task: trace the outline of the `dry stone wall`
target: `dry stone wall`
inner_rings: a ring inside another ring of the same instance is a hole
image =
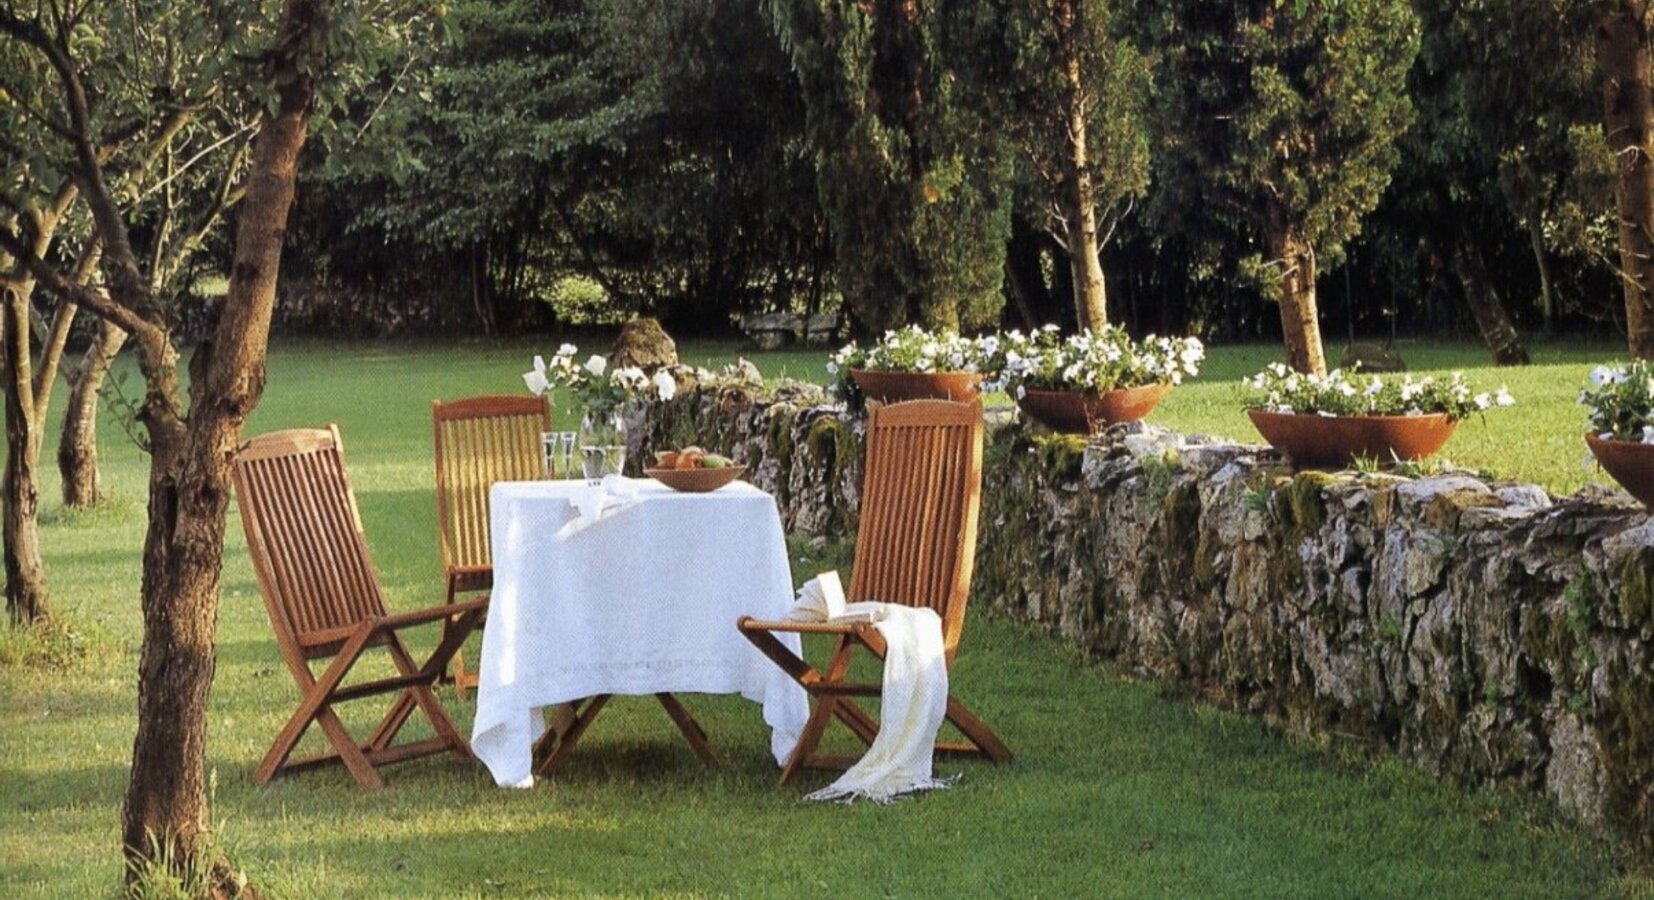
[[[1017,423],[991,429],[973,603],[1044,626],[1142,675],[1176,683],[1208,702],[1261,715],[1292,734],[1386,747],[1427,770],[1468,783],[1508,783],[1544,793],[1588,827],[1654,848],[1654,524],[1625,495],[1596,490],[1557,500],[1535,486],[1494,483],[1460,472],[1412,478],[1380,473],[1291,472],[1263,448],[1182,436],[1143,426],[1115,430],[1097,442],[1032,434]],[[697,441],[752,466],[751,480],[777,496],[788,531],[827,536],[854,534],[864,421],[807,389],[769,397],[742,391],[694,391],[652,408],[636,430],[640,450]]]

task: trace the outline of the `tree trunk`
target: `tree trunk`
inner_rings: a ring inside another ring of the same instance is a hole
[[[1006,247],[1006,272],[1010,284],[1012,297],[1023,327],[1031,331],[1048,321],[1046,313],[1051,303],[1050,293],[1045,283],[1041,258],[1040,235],[1024,216],[1012,213],[1011,232]]]
[[[186,423],[158,408],[145,413],[152,449],[148,532],[145,540],[142,596],[144,628],[138,683],[138,718],[129,783],[124,802],[122,838],[130,873],[167,855],[175,866],[186,865],[202,851],[209,816],[205,777],[208,696],[214,674],[214,649],[230,470],[243,422],[263,393],[269,327],[283,240],[331,13],[327,0],[285,0],[277,45],[287,50],[274,56],[270,83],[277,89],[278,106],[261,121],[247,177],[247,192],[240,208],[229,292],[212,338],[198,347],[191,364],[190,411]],[[163,360],[151,334],[139,340],[148,377],[163,361],[175,367],[176,354]],[[164,377],[150,376],[151,388],[169,389]]]
[[[3,534],[7,608],[12,624],[26,624],[49,617],[48,590],[38,537],[38,485],[36,476],[41,437],[29,388],[33,380],[30,351],[29,297],[11,285],[5,289],[3,330],[4,340],[6,460],[0,479],[0,498],[3,502]]]
[[[1265,236],[1270,260],[1279,270],[1277,294],[1288,364],[1297,371],[1321,375],[1327,372],[1319,325],[1315,283],[1316,270],[1313,250],[1288,220],[1285,211],[1273,204],[1266,215]]]
[[[1555,332],[1555,303],[1554,272],[1545,246],[1542,222],[1538,215],[1529,217],[1529,233],[1531,248],[1535,258],[1540,279],[1540,292],[1541,334],[1550,338]]]
[[[4,561],[7,608],[11,623],[24,624],[49,618],[48,586],[39,544],[38,521],[38,468],[44,418],[55,372],[74,313],[72,309],[55,319],[41,348],[40,371],[37,375],[32,338],[31,306],[36,280],[22,257],[4,257],[11,269],[0,283],[0,371],[3,377],[6,459],[0,478],[0,554]],[[51,247],[54,234],[79,192],[71,183],[58,188],[51,205],[24,213],[31,233],[29,252],[38,259]],[[97,257],[91,249],[81,258],[84,264]],[[84,278],[88,270],[83,267],[76,278]]]
[[[102,321],[92,342],[85,352],[73,378],[69,379],[70,391],[64,415],[57,456],[64,505],[71,508],[86,508],[103,500],[96,440],[98,405],[102,385],[117,354],[126,341],[126,332],[108,321]]]
[[[1064,71],[1066,147],[1062,162],[1061,207],[1072,282],[1076,321],[1080,330],[1098,332],[1107,325],[1106,286],[1101,265],[1095,208],[1095,190],[1088,159],[1086,98],[1082,78],[1078,35],[1082,30],[1080,19],[1083,7],[1075,3],[1068,8],[1061,41]]]
[[[1454,250],[1453,267],[1481,333],[1498,366],[1528,365],[1531,360],[1509,315],[1487,272],[1485,260],[1480,248],[1468,240],[1460,240]]]
[[[1650,159],[1650,137],[1654,127],[1654,97],[1651,93],[1649,35],[1645,22],[1646,4],[1643,0],[1613,0],[1604,4],[1604,13],[1598,29],[1597,58],[1603,77],[1605,138],[1617,161],[1615,197],[1618,216],[1622,287],[1625,301],[1629,351],[1635,359],[1654,359],[1654,243],[1654,166]]]

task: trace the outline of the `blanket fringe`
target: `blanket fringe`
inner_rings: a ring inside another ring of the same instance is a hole
[[[889,791],[857,790],[842,789],[831,786],[812,792],[804,797],[804,801],[821,802],[834,802],[844,805],[850,805],[859,800],[865,800],[882,805],[889,805],[906,796],[917,792],[948,789],[961,779],[963,773],[941,778],[931,778],[919,781],[902,789]]]

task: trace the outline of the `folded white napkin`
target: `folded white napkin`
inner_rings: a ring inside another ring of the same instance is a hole
[[[837,574],[829,572],[805,584],[788,618],[809,621],[869,620],[884,638],[887,646],[881,696],[881,727],[869,749],[845,774],[824,789],[809,794],[805,799],[850,802],[861,797],[887,804],[903,793],[949,787],[951,781],[934,778],[932,768],[936,738],[945,719],[948,690],[948,677],[940,618],[932,609],[877,602],[845,603]]]
[[[577,488],[571,499],[582,518],[595,521],[599,518],[606,507],[619,505],[636,498],[639,489],[633,480],[617,475],[607,475],[596,485],[587,484]]]

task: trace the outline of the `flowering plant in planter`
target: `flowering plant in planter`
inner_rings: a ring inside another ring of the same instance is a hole
[[[1587,407],[1590,431],[1601,439],[1630,441],[1654,445],[1654,366],[1645,361],[1635,361],[1628,365],[1615,367],[1599,366],[1590,372],[1591,387],[1581,390],[1578,401]]]
[[[869,373],[941,377],[953,374],[965,376],[956,380],[970,385],[968,393],[974,395],[974,385],[982,371],[983,352],[980,340],[962,336],[951,330],[933,331],[912,325],[888,332],[880,340],[870,345],[847,344],[831,356],[826,366],[828,374],[833,377],[835,389],[846,397],[857,373]]]
[[[1514,406],[1515,400],[1504,386],[1492,393],[1475,391],[1458,371],[1443,380],[1430,375],[1415,379],[1411,374],[1387,379],[1377,375],[1350,375],[1336,369],[1323,376],[1297,372],[1280,363],[1271,363],[1265,370],[1243,382],[1251,391],[1245,402],[1245,408],[1280,414],[1318,415],[1328,417],[1355,416],[1414,416],[1441,414],[1453,421],[1493,407]]]
[[[676,380],[665,370],[658,371],[652,379],[637,367],[610,367],[605,356],[594,354],[583,362],[577,361],[578,347],[565,342],[548,361],[538,354],[533,358],[533,368],[522,376],[526,386],[537,395],[559,387],[566,388],[589,415],[609,415],[635,396],[648,393],[664,400],[670,400],[676,393]]]
[[[1016,330],[1000,336],[982,350],[987,364],[997,375],[985,388],[1007,391],[1020,400],[1028,390],[1048,390],[1099,393],[1125,388],[1181,383],[1184,377],[1197,375],[1205,350],[1198,338],[1170,338],[1151,335],[1135,342],[1121,327],[1105,326],[1103,330],[1062,337],[1054,326],[1049,325],[1026,336]]]
[[[979,372],[982,357],[978,341],[947,329],[931,331],[912,324],[903,328],[887,331],[879,341],[867,346],[851,343],[839,349],[830,359],[827,365],[828,374],[842,378],[848,369],[910,373],[928,373],[948,371]]]
[[[1578,400],[1588,408],[1589,429],[1585,437],[1588,447],[1604,470],[1650,510],[1654,510],[1654,365],[1644,361],[1634,361],[1628,365],[1614,367],[1598,366],[1589,374],[1592,386],[1581,391]]]

